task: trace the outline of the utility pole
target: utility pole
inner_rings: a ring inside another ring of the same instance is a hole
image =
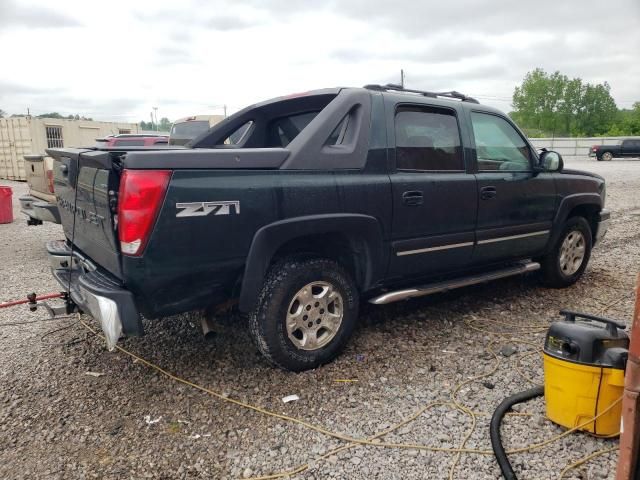
[[[157,111],[158,107],[154,107],[156,106],[152,107],[154,111],[155,115],[156,131],[159,131],[158,119],[157,115]]]
[[[400,80],[401,80],[400,83],[401,86],[404,90],[405,82],[405,76],[404,71],[405,70],[401,69],[400,76],[401,77]]]
[[[225,104],[223,105],[224,113],[224,117],[226,120],[227,116],[227,105]]]
[[[151,129],[153,130],[154,125],[154,121],[153,112],[150,112],[151,124]]]

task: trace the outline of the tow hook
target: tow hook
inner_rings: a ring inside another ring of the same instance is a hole
[[[45,308],[50,318],[54,318],[59,315],[68,315],[78,310],[77,306],[68,293],[69,292],[62,292],[58,295],[54,296],[45,296],[45,298],[60,298],[64,300],[64,305],[60,306],[52,307],[42,298],[39,299],[34,292],[27,295],[28,307],[31,312],[35,312],[40,307]]]

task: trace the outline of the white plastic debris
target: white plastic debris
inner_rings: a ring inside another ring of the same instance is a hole
[[[95,377],[97,378],[105,375],[104,373],[89,371],[88,371],[84,373],[90,376]]]
[[[288,403],[294,401],[296,401],[300,399],[299,396],[294,394],[295,395],[291,395],[283,397],[282,400],[284,403]]]
[[[162,416],[159,417],[155,419],[152,419],[150,415],[145,415],[144,419],[147,425],[152,425],[158,423],[162,418]]]

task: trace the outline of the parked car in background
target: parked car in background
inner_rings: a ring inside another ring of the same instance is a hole
[[[19,198],[21,210],[27,217],[27,224],[32,225],[40,225],[44,221],[60,223],[60,216],[56,202],[53,174],[53,159],[45,155],[24,155],[25,167],[30,193]],[[120,134],[118,135],[111,135],[104,138],[95,139],[96,146],[113,148],[124,147],[147,147],[168,145],[168,135],[144,134]]]
[[[633,157],[640,157],[640,139],[626,139],[617,145],[595,145],[591,147],[589,156],[595,156],[598,161],[609,161],[614,158]]]
[[[605,181],[596,174],[563,168],[562,156],[550,150],[539,154],[507,115],[457,92],[432,93],[372,84],[366,88],[334,88],[283,97],[254,105],[234,114],[185,147],[135,149],[50,149],[65,238],[47,243],[54,275],[80,309],[100,320],[110,349],[121,335],[142,335],[141,315],[148,319],[237,303],[239,310],[249,316],[249,328],[259,350],[275,365],[296,371],[314,368],[333,359],[344,348],[356,325],[360,298],[377,305],[439,292],[540,269],[546,285],[566,288],[582,277],[593,247],[606,232],[610,214],[605,208]]]
[[[166,135],[144,134],[121,134],[119,135],[109,136],[102,139],[96,139],[98,146],[111,147],[150,146],[168,144],[169,137]]]
[[[60,217],[55,198],[53,176],[53,160],[50,156],[33,154],[24,156],[26,176],[29,187],[29,194],[21,196],[19,200],[21,208],[21,212],[27,216],[27,221],[28,225],[41,225],[43,221],[47,221],[56,223],[60,223]]]
[[[223,115],[197,115],[183,118],[175,121],[172,126],[169,139],[169,145],[185,145],[192,140],[210,129],[214,125],[225,119]]]

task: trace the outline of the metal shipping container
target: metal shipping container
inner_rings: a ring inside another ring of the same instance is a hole
[[[28,117],[0,118],[0,179],[21,180],[26,180],[24,155],[36,154],[45,155],[45,148],[66,147],[79,147],[94,146],[96,138],[127,133],[140,133],[139,125],[131,123],[121,123],[47,118]]]

